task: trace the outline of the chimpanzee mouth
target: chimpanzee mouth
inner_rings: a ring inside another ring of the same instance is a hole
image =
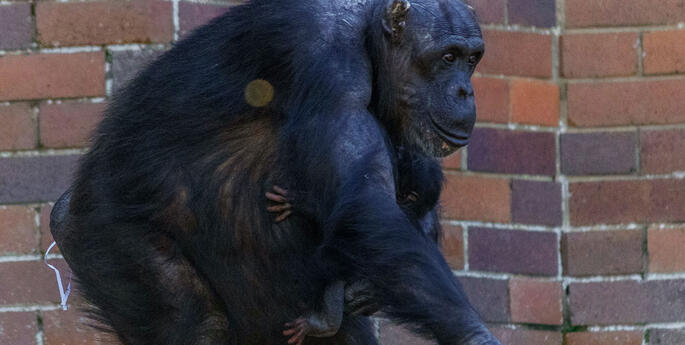
[[[449,131],[443,127],[436,121],[431,117],[430,118],[433,126],[436,132],[440,138],[448,144],[455,147],[460,148],[468,145],[469,141],[469,135],[460,135],[454,132]]]

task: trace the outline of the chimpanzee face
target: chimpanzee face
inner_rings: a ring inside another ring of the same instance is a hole
[[[415,0],[411,3],[411,10],[408,14],[401,45],[395,47],[407,58],[405,75],[398,76],[399,88],[399,104],[405,117],[402,125],[405,139],[429,155],[440,157],[448,155],[467,144],[476,120],[476,110],[471,79],[474,69],[484,54],[484,45],[479,26],[471,8],[460,1],[434,0]]]

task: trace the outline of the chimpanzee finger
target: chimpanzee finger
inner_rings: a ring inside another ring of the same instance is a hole
[[[288,200],[284,197],[280,195],[275,194],[270,192],[266,192],[266,198],[272,201],[280,203],[287,203]]]

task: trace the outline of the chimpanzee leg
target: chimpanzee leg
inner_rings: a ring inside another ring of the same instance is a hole
[[[228,317],[221,304],[216,299],[214,293],[180,252],[174,241],[159,234],[144,236],[125,236],[127,231],[138,232],[131,229],[106,229],[110,232],[98,232],[97,236],[88,236],[86,240],[77,243],[85,246],[70,249],[87,251],[88,255],[79,255],[68,261],[74,272],[86,300],[96,308],[92,312],[95,319],[111,326],[124,345],[132,345],[230,345],[237,345],[235,337],[230,334]],[[119,232],[119,238],[110,237],[105,234]],[[100,234],[110,238],[99,238]]]

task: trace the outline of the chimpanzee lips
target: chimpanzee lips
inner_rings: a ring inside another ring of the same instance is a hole
[[[431,122],[434,128],[436,133],[440,136],[440,138],[448,144],[455,147],[460,148],[466,146],[469,142],[469,134],[461,134],[451,131],[447,130],[431,117]]]

